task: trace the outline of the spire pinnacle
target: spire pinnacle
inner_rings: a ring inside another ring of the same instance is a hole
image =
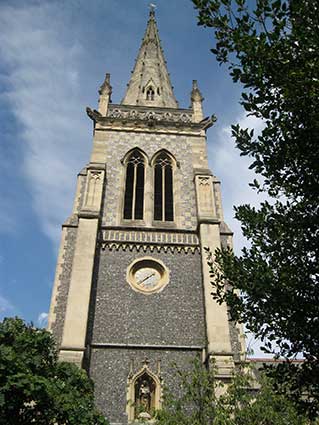
[[[193,112],[193,117],[196,123],[202,121],[203,117],[202,101],[204,100],[198,86],[197,80],[193,80],[192,86],[191,99],[192,106]]]
[[[110,84],[110,75],[108,72],[105,76],[105,77],[104,81],[100,87],[99,92],[99,102],[98,111],[100,115],[105,116],[107,115],[108,106],[111,101],[112,87]]]
[[[192,101],[196,101],[201,102],[204,100],[198,86],[197,80],[193,80],[192,86],[191,99]]]
[[[150,11],[147,26],[131,77],[122,104],[161,107],[177,108],[178,104],[175,98],[169,76],[158,32],[157,25],[155,18],[155,4],[149,3]]]

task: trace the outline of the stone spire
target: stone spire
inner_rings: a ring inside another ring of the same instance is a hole
[[[125,95],[122,104],[129,105],[151,106],[158,107],[178,108],[178,104],[175,98],[166,65],[166,63],[161,45],[156,22],[154,7],[152,7],[150,13],[146,31],[142,42],[131,78]]]

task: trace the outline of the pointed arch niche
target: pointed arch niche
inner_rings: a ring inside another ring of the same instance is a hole
[[[155,92],[152,86],[149,86],[146,91],[146,100],[150,101],[154,101],[155,93]]]
[[[148,366],[148,361],[144,365],[134,376],[131,372],[128,378],[127,393],[127,411],[129,423],[140,420],[143,421],[149,421],[153,419],[155,412],[161,408],[161,398],[162,396],[161,381],[160,377],[153,373]],[[158,375],[160,375],[160,371],[158,369]]]
[[[175,209],[174,172],[176,168],[176,162],[172,155],[167,150],[161,150],[155,154],[151,162],[154,172],[153,184],[154,190],[154,203],[153,207],[154,221],[167,222],[174,222]]]
[[[160,93],[160,90],[154,82],[152,78],[151,78],[143,88],[142,92],[144,93],[145,101],[150,104],[155,101],[155,99],[158,94],[159,97]]]
[[[125,187],[123,205],[123,220],[143,220],[144,216],[145,178],[145,170],[147,163],[146,155],[138,148],[135,148],[127,153],[122,162],[125,167]]]

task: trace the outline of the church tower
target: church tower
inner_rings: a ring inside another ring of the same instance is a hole
[[[141,419],[148,420],[161,405],[163,386],[174,388],[173,363],[184,369],[195,356],[200,356],[207,365],[214,359],[221,379],[229,379],[233,368],[243,349],[242,333],[229,320],[226,306],[217,304],[212,298],[205,246],[213,251],[218,247],[232,245],[232,233],[224,222],[219,181],[208,168],[206,145],[206,132],[214,123],[214,117],[204,118],[202,106],[203,97],[194,79],[191,94],[191,107],[186,109],[179,107],[174,95],[158,33],[154,10],[151,9],[146,30],[124,98],[120,104],[111,103],[112,88],[109,73],[100,88],[98,110],[87,108],[87,113],[94,126],[93,147],[90,161],[79,174],[72,216],[62,225],[62,237],[49,316],[49,327],[57,341],[61,359],[75,363],[87,369],[95,384],[97,406],[113,424],[126,424]]]

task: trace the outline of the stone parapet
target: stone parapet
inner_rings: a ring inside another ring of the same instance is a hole
[[[130,120],[149,120],[153,119],[157,121],[178,122],[184,123],[188,123],[192,121],[192,117],[193,111],[190,109],[185,109],[150,107],[144,107],[138,106],[111,104],[108,110],[107,117],[112,118],[124,118]]]
[[[160,131],[194,134],[205,134],[205,131],[213,125],[216,120],[215,116],[208,117],[196,122],[193,121],[193,111],[189,109],[176,109],[164,108],[144,107],[124,105],[110,105],[106,117],[97,111],[87,107],[87,114],[94,122],[94,130],[104,130],[137,131],[150,131],[162,132]]]

